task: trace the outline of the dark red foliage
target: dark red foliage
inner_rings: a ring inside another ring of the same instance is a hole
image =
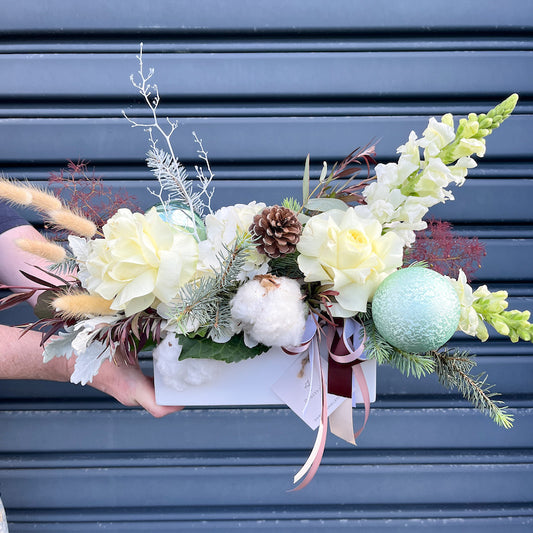
[[[424,230],[417,232],[416,240],[412,247],[406,251],[405,263],[409,264],[413,262],[424,261],[435,271],[453,278],[457,278],[461,268],[470,282],[472,275],[480,266],[481,258],[486,255],[485,246],[475,237],[470,238],[459,236],[453,233],[452,225],[448,222],[431,219],[428,223],[428,227]]]
[[[102,179],[94,174],[94,170],[89,173],[87,162],[83,161],[74,162],[68,161],[67,168],[50,174],[49,183],[58,197],[71,208],[80,212],[95,223],[99,230],[120,208],[127,208],[133,211],[138,210],[134,197],[123,190],[114,190],[110,187],[104,185]]]

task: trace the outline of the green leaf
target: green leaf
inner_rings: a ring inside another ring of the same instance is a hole
[[[324,160],[323,165],[323,167],[319,178],[319,182],[323,183],[325,179],[327,174],[327,164]]]
[[[208,338],[190,338],[183,336],[179,336],[179,341],[182,347],[182,351],[179,359],[182,360],[189,358],[194,358],[213,359],[230,363],[238,362],[243,360],[252,358],[269,350],[269,347],[260,344],[252,348],[247,347],[244,342],[244,338],[242,334],[233,336],[227,343],[217,343]]]
[[[305,163],[303,179],[302,188],[303,186],[303,198],[302,202],[305,204],[309,197],[310,181],[310,154],[308,154]]]
[[[349,206],[343,201],[339,199],[335,198],[313,198],[308,201],[304,207],[309,210],[313,211],[317,211],[324,212],[332,209],[347,210]]]
[[[34,310],[35,315],[40,319],[46,319],[55,317],[55,310],[52,304],[53,300],[57,297],[58,294],[56,290],[46,290],[41,293],[38,298]]]

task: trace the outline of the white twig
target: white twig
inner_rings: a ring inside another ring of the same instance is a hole
[[[167,126],[166,130],[160,123],[157,113],[157,109],[160,102],[160,97],[157,85],[149,82],[154,74],[154,69],[150,68],[147,74],[145,73],[142,54],[143,50],[141,42],[140,52],[137,58],[139,62],[138,76],[140,81],[136,82],[134,76],[130,76],[131,83],[143,97],[151,112],[151,122],[142,123],[128,117],[123,110],[123,115],[130,123],[132,127],[141,127],[147,130],[152,154],[158,157],[167,166],[160,172],[156,172],[161,188],[160,194],[149,191],[159,198],[165,209],[168,202],[163,201],[162,196],[163,190],[170,188],[179,191],[179,195],[187,205],[191,215],[191,221],[195,216],[195,209],[201,211],[204,206],[211,212],[211,199],[214,192],[210,187],[214,175],[207,159],[207,153],[203,148],[201,140],[193,133],[196,142],[200,148],[198,152],[200,158],[207,164],[208,176],[204,175],[203,170],[199,167],[195,167],[197,177],[199,181],[199,191],[192,193],[192,187],[186,183],[187,177],[174,151],[170,138],[178,126],[178,121],[166,117]],[[157,147],[157,140],[153,134],[154,130],[164,139],[171,161],[170,166],[162,157],[166,154]],[[197,228],[193,228],[195,238],[199,238]],[[168,173],[172,173],[172,179],[169,179]],[[206,198],[206,203],[201,198],[202,196]]]
[[[208,176],[205,176],[202,167],[196,165],[195,168],[196,174],[200,184],[200,194],[203,194],[207,199],[206,207],[210,213],[212,212],[211,207],[211,200],[214,193],[214,189],[212,186],[212,181],[215,175],[211,168],[208,156],[208,152],[204,149],[202,139],[198,138],[197,134],[193,131],[193,136],[195,141],[199,147],[197,151],[199,158],[204,161],[208,172]]]

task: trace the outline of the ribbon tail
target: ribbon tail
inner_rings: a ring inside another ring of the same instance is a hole
[[[354,429],[352,411],[352,400],[348,399],[341,404],[329,417],[330,429],[332,433],[350,444],[356,445],[356,440],[365,428],[370,412],[370,397],[366,379],[360,364],[353,367],[353,374],[361,392],[363,399],[365,410],[365,415],[362,427],[355,433]]]
[[[365,427],[370,413],[370,396],[366,380],[361,365],[355,365],[353,368],[353,373],[358,384],[363,398],[365,413],[364,421],[362,426],[354,435],[354,440],[361,434]]]
[[[327,407],[327,395],[324,376],[322,370],[320,369],[322,388],[322,406],[321,421],[318,430],[314,446],[306,462],[295,476],[293,482],[297,483],[305,476],[302,482],[296,487],[290,490],[289,492],[301,490],[310,483],[317,471],[321,462],[325,447],[327,432],[327,422],[328,418]]]
[[[314,337],[310,344],[308,353],[309,361],[310,384],[309,389],[303,410],[304,414],[308,406],[311,398],[311,394],[313,390],[313,379],[315,370],[314,367],[316,361],[314,360],[319,356],[319,352],[318,341]]]
[[[352,401],[350,397],[343,402],[329,417],[329,422],[330,430],[333,434],[349,443],[354,445],[356,444],[354,435],[352,411]]]

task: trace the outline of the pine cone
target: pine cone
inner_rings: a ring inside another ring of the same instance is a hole
[[[294,212],[287,208],[276,205],[264,209],[254,217],[250,230],[254,235],[258,251],[266,255],[271,258],[277,258],[292,252],[296,249],[296,245],[299,241],[302,230],[302,225],[298,220]]]

